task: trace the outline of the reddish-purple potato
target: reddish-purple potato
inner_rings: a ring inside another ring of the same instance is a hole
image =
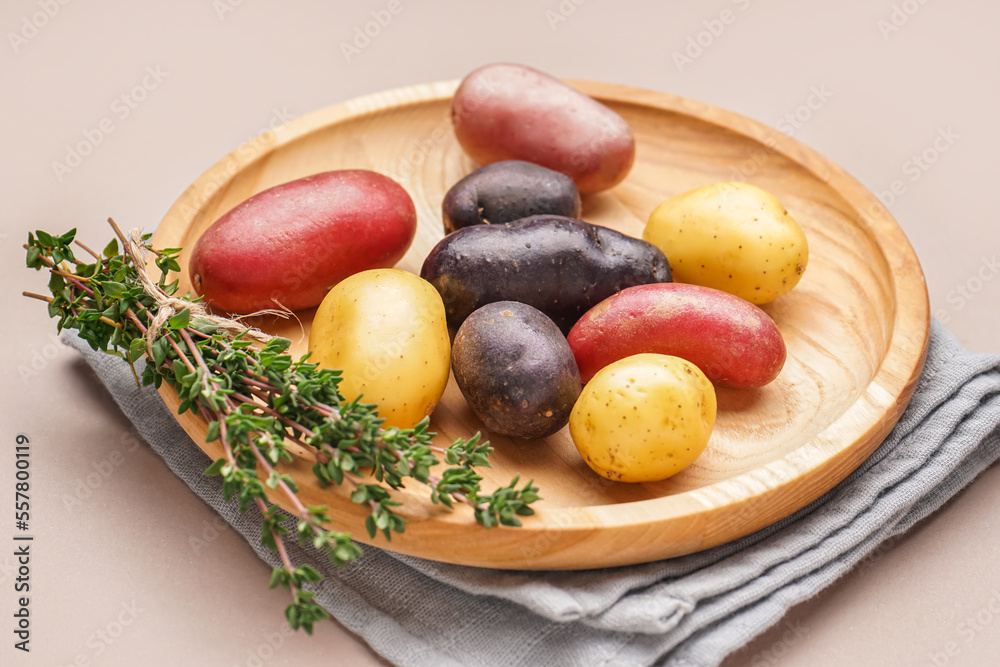
[[[759,307],[734,295],[712,288],[679,283],[638,286],[623,290],[598,304],[579,320],[568,335],[568,342],[573,351],[584,381],[588,381],[603,368],[620,359],[643,353],[654,353],[680,357],[696,365],[712,382],[722,386],[745,388],[761,387],[778,377],[786,358],[786,349],[781,333],[772,319]]]
[[[487,164],[503,160],[526,160],[569,175],[583,194],[606,190],[625,178],[635,159],[635,142],[631,129],[623,118],[606,106],[549,75],[526,66],[513,64],[492,64],[477,69],[465,77],[454,95],[451,114],[456,136],[465,151],[478,163]]]
[[[392,267],[407,251],[416,233],[416,211],[410,196],[398,183],[380,173],[364,170],[343,170],[316,174],[267,189],[247,199],[217,220],[198,240],[191,254],[189,274],[195,289],[215,310],[244,314],[268,308],[302,309],[318,305],[332,285],[361,270]]]

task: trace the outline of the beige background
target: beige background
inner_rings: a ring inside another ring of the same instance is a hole
[[[268,572],[242,541],[130,434],[128,425],[76,355],[57,344],[43,307],[19,296],[21,289],[43,289],[42,278],[23,269],[22,243],[27,230],[80,228],[80,237],[100,243],[108,238],[105,217],[152,228],[182,190],[213,162],[274,122],[365,93],[421,82],[460,77],[481,63],[518,60],[563,77],[619,82],[693,97],[774,124],[834,159],[875,192],[896,193],[884,198],[922,257],[934,311],[970,349],[999,351],[995,333],[1000,327],[996,175],[1000,5],[990,0],[847,0],[837,3],[782,0],[717,0],[695,3],[584,1],[452,2],[399,0],[393,20],[355,54],[342,50],[388,1],[334,2],[239,0],[148,2],[4,0],[0,14],[0,67],[2,159],[0,237],[3,321],[0,543],[10,544],[14,437],[23,432],[32,438],[32,654],[13,651],[14,563],[10,547],[0,547],[0,659],[3,665],[243,665],[382,664],[364,644],[332,622],[321,624],[313,638],[282,634],[284,592],[266,590]],[[996,512],[1000,473],[995,467],[938,513],[814,599],[794,609],[780,625],[728,660],[725,665],[988,665],[1000,654],[1000,512]],[[53,166],[81,141],[95,145],[70,171]],[[675,54],[689,49],[690,62],[678,64]]]

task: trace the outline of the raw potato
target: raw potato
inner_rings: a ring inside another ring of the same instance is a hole
[[[456,333],[452,350],[452,365],[457,383],[469,405],[489,430],[502,434],[522,438],[541,438],[553,434],[566,425],[571,410],[582,388],[579,372],[566,339],[552,320],[533,307],[512,300],[487,304],[468,317]]]
[[[410,428],[432,413],[445,389],[450,371],[450,346],[443,304],[434,288],[416,275],[397,269],[375,269],[358,273],[338,283],[326,296],[314,316],[309,340],[310,360],[323,367],[343,370],[340,392],[350,401],[361,394],[363,402],[377,404],[379,416],[384,418],[387,426]]]
[[[343,170],[316,174],[267,189],[247,199],[217,220],[197,241],[190,259],[190,276],[195,290],[217,311],[245,314],[268,308],[302,309],[318,305],[330,287],[350,275],[362,270],[393,266],[407,251],[416,233],[416,209],[406,190],[388,177],[368,170]]]
[[[695,365],[680,358],[661,354],[639,354],[618,361],[601,370],[585,387],[571,414],[569,425],[572,438],[580,454],[591,469],[608,479],[625,482],[654,482],[675,475],[693,462],[706,447],[715,423],[717,405],[714,387]]]
[[[549,214],[571,217],[579,217],[581,205],[579,193],[572,179],[563,174],[532,163],[516,160],[509,160],[493,163],[477,169],[460,180],[446,193],[442,206],[445,233],[451,233],[463,227],[480,224],[502,224],[534,215]]]
[[[731,294],[710,288],[679,283],[634,286],[626,289],[601,302],[581,318],[569,333],[568,339],[585,383],[602,368],[619,359],[643,352],[653,352],[681,357],[697,365],[712,382],[721,386],[754,388],[766,385],[778,376],[786,360],[786,349],[781,333],[772,319],[760,308]]]
[[[723,182],[699,188],[667,199],[653,211],[642,237],[662,249],[670,260],[676,281],[721,289],[757,305],[771,301],[792,289],[800,280],[808,262],[808,245],[804,232],[773,195],[755,186],[740,182]]]
[[[463,148],[477,163],[486,164],[503,160],[523,160],[535,163],[570,176],[583,194],[609,189],[625,178],[634,161],[635,143],[631,129],[623,118],[606,106],[549,75],[525,66],[513,64],[491,64],[473,71],[461,83],[454,96],[451,113],[456,136]]]
[[[423,265],[421,275],[438,289],[445,303],[450,327],[457,327],[476,309],[488,303],[507,300],[526,303],[548,315],[565,334],[586,311],[613,293],[634,285],[671,281],[670,267],[664,254],[653,245],[610,229],[571,218],[540,215],[501,225],[477,225],[461,229],[443,238],[430,252]]]

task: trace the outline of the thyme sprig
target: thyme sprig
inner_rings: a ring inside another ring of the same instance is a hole
[[[58,236],[39,230],[28,235],[26,262],[29,268],[49,271],[49,295],[24,294],[48,302],[48,314],[57,320],[57,330],[72,329],[94,349],[125,358],[138,382],[159,388],[164,381],[176,390],[179,400],[178,415],[191,410],[207,422],[207,442],[219,441],[224,455],[210,465],[204,474],[222,476],[225,499],[236,498],[242,512],[255,504],[262,512],[261,543],[278,554],[282,564],[274,569],[269,585],[288,588],[293,598],[285,613],[291,627],[311,634],[314,622],[330,616],[314,599],[313,589],[324,577],[310,564],[293,565],[284,544],[293,532],[299,544],[310,544],[343,569],[362,554],[347,532],[333,530],[328,506],[308,506],[300,500],[294,479],[281,466],[294,460],[292,444],[305,450],[316,460],[312,471],[321,485],[349,485],[351,501],[367,508],[366,529],[370,537],[404,532],[406,521],[392,492],[412,480],[428,487],[431,501],[452,508],[455,502],[471,505],[476,521],[483,526],[520,526],[519,516],[530,515],[538,490],[530,481],[518,487],[519,479],[484,495],[475,467],[488,466],[492,448],[476,434],[444,448],[435,445],[426,419],[410,429],[384,428],[375,405],[347,399],[339,393],[340,371],[320,367],[305,356],[296,361],[287,353],[288,339],[267,336],[238,322],[209,314],[197,298],[177,297],[178,280],[167,282],[171,272],[180,271],[179,248],[153,249],[138,229],[127,236],[109,219],[117,236],[99,254],[75,240],[76,229]],[[268,498],[266,488],[283,496],[297,518],[293,531],[284,525],[286,518]],[[154,282],[148,274],[143,254],[153,252],[161,276]],[[86,261],[76,258],[73,243],[91,256]],[[141,379],[133,364],[145,356]],[[448,467],[438,474],[431,472],[443,460]]]

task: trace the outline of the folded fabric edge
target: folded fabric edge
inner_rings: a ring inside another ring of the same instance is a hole
[[[78,340],[74,342],[80,343],[79,344],[83,347],[79,347],[75,344],[72,346],[76,347],[86,354],[91,355],[89,354],[93,354],[95,355],[100,353],[95,353],[90,350],[89,347],[83,342]],[[250,539],[247,535],[243,535],[251,545],[252,547],[256,548],[252,541]],[[162,410],[167,411],[168,417],[169,415],[172,420],[173,416],[169,414],[169,413],[164,405]],[[117,396],[115,396],[115,399],[117,403],[121,406],[121,402],[119,401]],[[114,361],[121,363],[120,360],[115,359]],[[966,482],[961,485],[963,486],[968,483],[967,480]],[[108,357],[106,359],[110,360],[114,358]],[[447,658],[444,656],[442,656],[442,660],[443,659]],[[131,382],[131,378],[129,376],[129,382]],[[88,357],[88,361],[92,361],[89,359]],[[91,365],[93,365],[93,362],[91,362]],[[773,621],[777,623],[777,620]],[[104,380],[103,376],[101,379]],[[111,389],[111,387],[108,388]],[[162,401],[161,404],[162,406]],[[186,438],[186,433],[185,436]],[[779,618],[780,620],[780,615]],[[761,632],[763,631],[762,629]]]
[[[842,555],[817,569],[793,580],[770,594],[695,632],[672,652],[664,664],[670,667],[714,667],[729,654],[745,645],[778,623],[792,607],[813,597],[863,562],[872,562],[871,554],[880,557],[885,551],[879,551],[879,547],[911,530],[940,509],[1000,458],[1000,428],[994,426],[994,430],[983,437],[980,444],[973,453],[963,459],[948,476],[947,481],[912,504],[909,510],[893,522],[882,525],[866,539]],[[990,400],[995,412],[1000,416],[1000,395],[993,395]],[[703,643],[712,647],[705,650],[697,648]],[[755,619],[753,611],[764,610]]]
[[[920,381],[921,401],[910,405],[890,435],[875,453],[836,487],[795,513],[757,532],[712,549],[671,561],[678,563],[704,558],[700,565],[671,574],[650,572],[613,600],[602,602],[568,595],[563,589],[551,586],[545,590],[553,590],[577,604],[557,610],[542,608],[516,594],[523,579],[530,577],[533,573],[500,571],[487,584],[478,580],[479,574],[474,568],[462,568],[391,554],[411,566],[467,592],[479,595],[489,595],[521,604],[546,618],[560,622],[581,620],[592,627],[619,631],[627,629],[610,619],[611,613],[622,597],[645,596],[644,590],[653,590],[662,582],[710,568],[734,554],[771,539],[789,525],[801,521],[824,508],[837,493],[866,474],[894,451],[896,445],[922,424],[943,403],[951,399],[972,379],[997,366],[1000,356],[967,352],[946,327],[934,321],[932,325],[932,343],[929,349],[926,370]],[[669,630],[694,606],[687,598],[677,598],[647,607],[652,615],[642,632],[654,633]],[[944,368],[952,371],[946,379],[937,376]],[[962,363],[956,366],[952,363],[958,355],[962,355]],[[812,545],[800,545],[801,550],[809,549]],[[501,583],[501,589],[497,589],[497,578]],[[910,467],[920,465],[915,460]],[[509,587],[501,582],[511,582]]]
[[[343,579],[327,577],[317,591],[317,596],[323,595],[322,604],[338,622],[364,641],[382,657],[398,662],[418,650],[433,659],[428,663],[445,667],[462,667],[462,665],[421,638],[411,634],[394,621],[386,626],[386,617]],[[63,333],[62,340],[80,353],[125,416],[135,427],[140,436],[149,444],[152,426],[165,418],[169,419],[171,434],[167,439],[190,443],[193,453],[202,453],[179,425],[162,400],[144,402],[140,410],[132,409],[125,405],[121,387],[109,385],[107,381],[108,364],[122,365],[126,363],[119,358],[95,351],[84,341],[73,335]],[[162,458],[172,473],[181,478],[198,497],[217,513],[243,538],[258,557],[271,567],[279,566],[280,558],[253,538],[253,533],[242,528],[239,524],[245,522],[261,523],[263,519],[255,507],[250,508],[247,513],[225,512],[216,503],[221,501],[221,481],[218,477],[209,478],[181,467],[179,457],[164,457],[162,452],[149,445]],[[289,543],[288,552],[300,562],[316,562],[315,554],[309,556],[297,543]],[[129,373],[127,382],[134,382]],[[352,616],[364,620],[352,621]],[[405,642],[405,654],[400,651]],[[380,636],[393,638],[380,640]],[[366,545],[365,550],[374,548]]]

